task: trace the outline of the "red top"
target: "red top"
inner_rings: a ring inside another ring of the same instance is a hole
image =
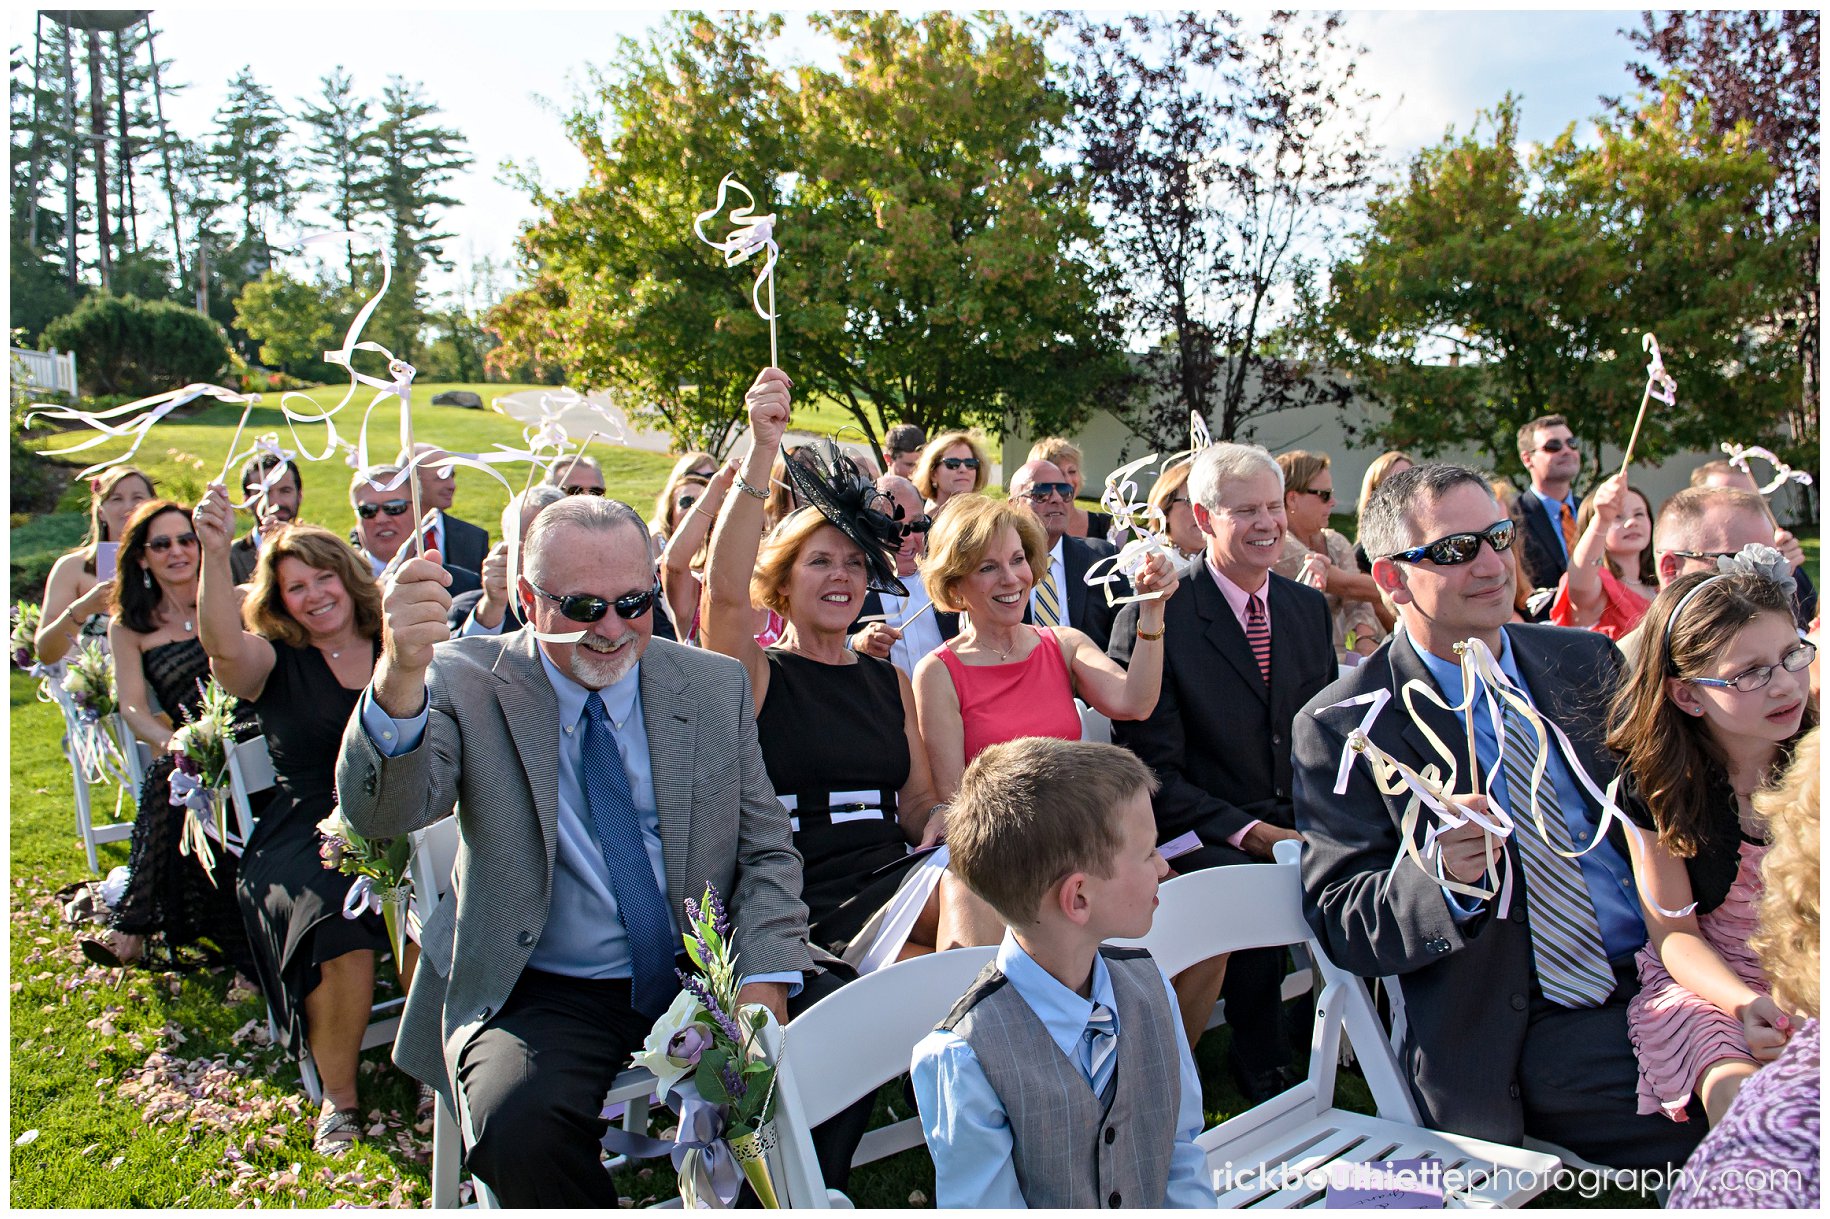
[[[1604,603],[1599,619],[1590,629],[1617,641],[1636,629],[1651,603],[1621,582],[1604,564],[1599,571],[1604,593]],[[1575,626],[1575,610],[1568,588],[1567,573],[1560,581],[1549,611],[1549,621],[1560,626]]]
[[[987,746],[1033,735],[1074,741],[1081,738],[1081,725],[1070,676],[1055,634],[1049,627],[1038,627],[1039,642],[1025,659],[1003,664],[967,665],[944,643],[934,651],[950,671],[959,702],[964,733],[964,758],[968,764]]]

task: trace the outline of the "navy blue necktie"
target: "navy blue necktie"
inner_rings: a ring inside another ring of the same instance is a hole
[[[585,723],[581,748],[581,776],[590,823],[607,866],[611,890],[631,953],[632,1003],[637,1011],[651,1017],[663,1012],[679,988],[673,973],[676,949],[667,903],[656,881],[644,843],[636,807],[605,706],[599,693],[592,691],[585,704]]]

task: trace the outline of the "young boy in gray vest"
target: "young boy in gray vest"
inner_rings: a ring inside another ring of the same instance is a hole
[[[914,1049],[912,1067],[914,1091],[936,1172],[939,1207],[1215,1207],[1216,1199],[1196,1137],[1202,1129],[1201,1089],[1170,983],[1146,951],[1102,946],[1107,938],[1139,938],[1149,931],[1166,862],[1157,850],[1151,799],[1157,780],[1133,753],[1112,745],[1029,737],[987,748],[968,767],[947,817],[946,834],[955,875],[996,910],[1007,927],[997,955],[941,1024]]]

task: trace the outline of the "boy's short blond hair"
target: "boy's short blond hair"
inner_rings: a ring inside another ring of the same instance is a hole
[[[1110,744],[1030,737],[989,746],[969,764],[945,820],[952,870],[1010,926],[1032,925],[1049,890],[1077,871],[1110,877],[1121,842],[1119,810],[1139,793],[1153,795],[1159,786],[1153,773],[1130,751]]]

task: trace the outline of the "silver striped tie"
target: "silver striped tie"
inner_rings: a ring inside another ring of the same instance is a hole
[[[1085,1035],[1090,1042],[1089,1061],[1090,1082],[1094,1095],[1102,1096],[1116,1066],[1115,1059],[1116,1050],[1115,1013],[1103,1004],[1095,1002],[1089,1018]]]

